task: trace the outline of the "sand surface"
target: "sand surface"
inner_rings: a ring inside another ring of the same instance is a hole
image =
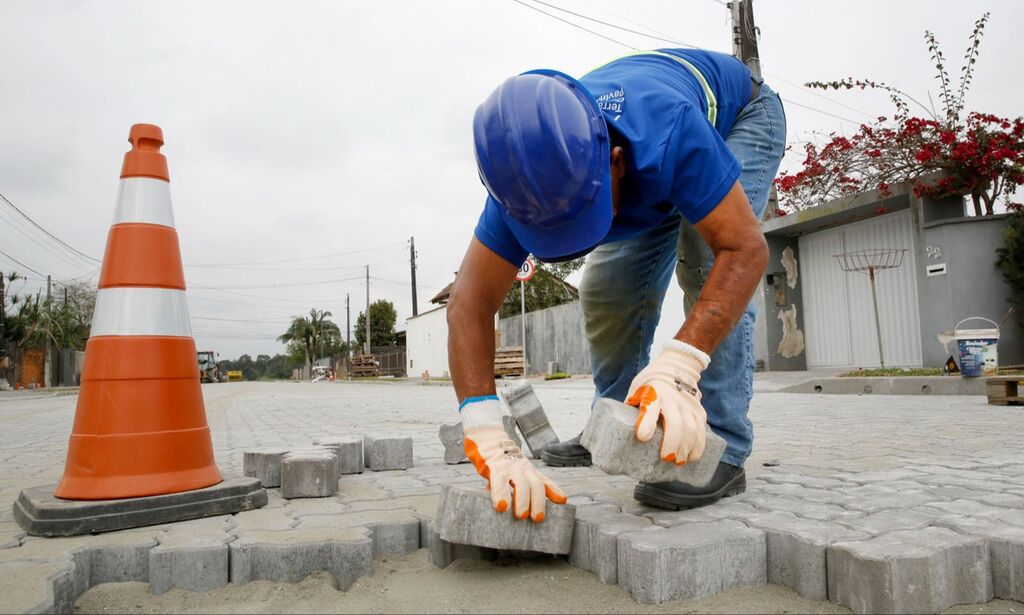
[[[789,589],[774,585],[724,592],[703,600],[669,602],[659,605],[641,605],[616,586],[602,585],[595,576],[556,559],[514,560],[491,562],[462,560],[441,571],[429,563],[425,549],[410,555],[377,559],[372,577],[361,579],[347,592],[336,591],[330,574],[317,572],[298,584],[259,581],[238,587],[231,586],[202,594],[176,589],[159,596],[152,595],[146,583],[103,584],[89,590],[77,601],[76,612],[85,613],[467,613],[476,612],[512,613],[535,612],[568,613],[845,613],[851,612],[831,603],[803,599]],[[1008,601],[996,601],[983,605],[967,605],[949,610],[953,613],[1024,613],[1024,604]]]

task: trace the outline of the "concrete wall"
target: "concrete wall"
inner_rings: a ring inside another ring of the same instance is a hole
[[[427,371],[431,377],[444,377],[449,376],[447,336],[448,330],[445,305],[430,311],[422,313],[406,320],[407,374],[411,377],[418,377]]]
[[[526,314],[526,356],[529,373],[545,372],[549,361],[558,361],[560,371],[572,374],[591,374],[590,354],[583,330],[583,314],[580,301],[574,302]],[[499,319],[499,329],[503,346],[518,346],[522,344],[521,316]]]
[[[757,307],[764,309],[759,311],[754,335],[765,336],[763,340],[755,340],[755,350],[759,345],[764,347],[765,357],[765,369],[772,371],[794,371],[806,369],[806,354],[803,348],[803,318],[802,279],[799,272],[800,257],[797,236],[766,236],[769,247],[769,263],[761,287],[763,294]],[[795,305],[797,330],[790,333],[785,345],[781,344],[785,335],[785,323],[780,314],[791,315]],[[787,265],[793,269],[787,278]],[[779,350],[784,350],[789,356],[784,356]],[[799,343],[794,343],[793,336],[798,338]]]
[[[928,221],[922,225],[922,240],[918,252],[918,287],[921,309],[921,330],[923,363],[927,366],[941,366],[955,349],[951,346],[948,353],[936,339],[936,332],[952,329],[958,321],[971,316],[980,316],[999,322],[1011,306],[1008,300],[1009,290],[995,264],[996,258],[995,249],[1002,245],[1006,215]],[[1024,338],[1014,316],[1002,326],[999,344],[999,361],[1001,365],[1024,363]],[[945,264],[946,274],[928,276],[925,267]],[[980,321],[964,323],[964,328],[987,328],[993,326]]]

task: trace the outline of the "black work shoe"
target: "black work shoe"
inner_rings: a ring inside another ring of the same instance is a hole
[[[746,487],[745,473],[743,468],[720,462],[709,484],[699,487],[676,481],[652,483],[639,483],[634,490],[634,499],[648,506],[672,510],[683,510],[712,504],[722,498],[742,494]]]
[[[592,460],[590,452],[580,444],[581,434],[567,441],[549,445],[542,450],[541,459],[546,465],[556,467],[568,467],[591,466]]]

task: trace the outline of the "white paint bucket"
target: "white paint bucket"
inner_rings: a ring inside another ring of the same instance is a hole
[[[993,321],[983,317],[971,317],[960,321],[954,329],[953,334],[957,345],[961,374],[966,377],[993,376],[997,374],[998,364],[997,345],[999,337],[999,325]],[[992,324],[995,328],[977,329],[959,329],[963,323],[972,320],[981,320]]]

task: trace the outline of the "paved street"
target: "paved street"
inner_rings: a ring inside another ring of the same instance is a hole
[[[668,558],[693,554],[671,550],[675,534],[721,533],[748,537],[768,555],[759,573],[764,581],[788,587],[781,599],[776,588],[753,590],[723,584],[722,610],[838,608],[826,599],[857,611],[898,609],[908,605],[940,611],[957,602],[987,602],[995,598],[1024,599],[1024,467],[1020,443],[1024,414],[1019,408],[987,406],[981,397],[804,395],[759,392],[751,412],[757,429],[755,452],[748,464],[748,492],[707,509],[673,513],[644,508],[631,499],[632,479],[606,476],[595,468],[545,469],[579,504],[579,518],[600,530],[599,506],[652,521],[647,532],[619,535],[618,582],[604,608],[651,609],[628,598],[683,608],[686,588],[666,576],[654,589],[637,586],[626,552],[646,550],[639,534],[665,537],[651,548]],[[383,523],[399,525],[433,517],[441,484],[479,481],[468,464],[445,466],[437,433],[439,423],[457,419],[452,388],[404,383],[351,384],[237,383],[204,386],[219,468],[227,475],[241,474],[242,451],[259,447],[308,447],[314,438],[350,434],[413,437],[416,463],[410,470],[343,476],[334,498],[284,501],[274,488],[267,508],[231,517],[72,539],[25,539],[12,520],[11,507],[21,488],[58,481],[77,397],[0,396],[0,425],[4,479],[0,489],[0,548],[0,593],[0,611],[18,611],[72,602],[89,587],[110,580],[145,581],[149,579],[148,552],[158,544],[167,549],[231,544],[232,557],[247,544],[256,558],[280,557],[278,548],[319,532],[334,542],[348,528]],[[587,379],[534,384],[559,437],[575,436],[585,423],[592,391]],[[129,606],[148,597],[170,609],[228,604],[234,588],[218,589],[188,601],[167,603],[136,585]],[[117,604],[115,585],[93,589],[84,600],[94,608]],[[377,594],[374,610],[425,610],[424,602],[404,604]],[[928,586],[914,595],[884,594],[888,573],[899,583]],[[496,605],[430,601],[429,610],[496,609]],[[426,562],[423,551],[388,557],[413,569]],[[445,584],[422,586],[417,594],[432,599]],[[1018,602],[994,602],[989,609],[1022,611]],[[301,612],[317,606],[311,602],[288,605]],[[458,579],[455,565],[447,571],[429,571]],[[354,598],[369,581],[363,578],[350,593]],[[536,563],[562,570],[564,562]],[[382,576],[379,553],[375,579]]]

